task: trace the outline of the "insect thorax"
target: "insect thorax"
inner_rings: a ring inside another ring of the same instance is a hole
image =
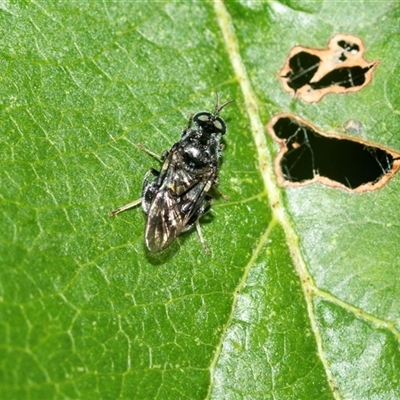
[[[206,133],[193,129],[193,131],[186,134],[184,139],[179,142],[179,152],[183,158],[186,165],[191,169],[195,169],[207,167],[218,167],[218,161],[221,155],[221,135],[216,133]]]

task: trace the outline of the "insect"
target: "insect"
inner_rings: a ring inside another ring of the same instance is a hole
[[[144,177],[141,198],[108,213],[112,216],[136,206],[141,203],[143,211],[147,216],[145,231],[145,242],[148,249],[152,252],[158,252],[164,250],[182,233],[195,227],[205,251],[209,252],[200,229],[199,219],[210,210],[214,199],[208,192],[218,181],[219,160],[223,149],[221,141],[227,130],[226,124],[219,114],[223,108],[235,100],[232,100],[220,105],[217,93],[214,113],[202,111],[190,117],[188,125],[182,132],[180,140],[174,144],[169,151],[164,151],[160,157],[140,145],[143,150],[159,160],[163,164],[160,171],[151,168]]]

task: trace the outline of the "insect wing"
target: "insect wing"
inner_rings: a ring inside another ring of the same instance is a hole
[[[197,215],[196,220],[202,215],[201,211],[208,191],[211,187],[215,180],[216,173],[216,169],[202,169],[195,172],[190,172],[183,169],[179,163],[170,163],[162,185],[153,200],[148,215],[145,233],[145,239],[148,249],[153,252],[158,252],[168,247],[185,228],[193,216]]]
[[[184,216],[180,214],[176,206],[176,201],[169,190],[163,190],[159,191],[153,200],[147,219],[145,234],[145,241],[148,248],[151,252],[157,252],[166,248],[176,237],[181,229],[182,230]]]

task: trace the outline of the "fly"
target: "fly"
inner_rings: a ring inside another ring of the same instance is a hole
[[[202,111],[190,117],[188,125],[182,132],[180,140],[173,145],[169,151],[164,151],[160,157],[139,145],[146,152],[159,160],[163,164],[160,171],[151,168],[144,177],[141,198],[108,213],[112,216],[141,204],[144,212],[147,216],[145,231],[145,242],[148,249],[152,252],[158,252],[164,250],[182,233],[195,227],[203,247],[208,254],[209,252],[202,235],[199,220],[212,207],[213,199],[208,192],[218,181],[219,162],[223,148],[221,141],[227,130],[225,122],[219,115],[220,111],[234,100],[229,101],[219,106],[219,101],[217,93],[214,113]]]

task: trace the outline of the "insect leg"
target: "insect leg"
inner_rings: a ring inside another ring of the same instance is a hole
[[[199,239],[205,252],[209,255],[210,254],[210,250],[208,248],[206,244],[203,236],[202,233],[200,225],[199,220],[196,220],[195,223],[196,230],[199,237]]]
[[[145,205],[146,206],[148,202],[149,207],[152,199],[153,195],[158,189],[158,185],[156,185],[156,182],[149,182],[148,175],[152,174],[157,177],[159,176],[159,172],[155,169],[151,169],[146,173],[143,184],[142,197],[133,201],[110,212],[108,216],[113,216],[132,208],[142,203],[142,205],[146,213]]]
[[[142,198],[140,198],[133,201],[110,212],[109,211],[109,216],[113,216],[136,206],[142,202]]]
[[[229,200],[229,195],[226,195],[222,193],[216,185],[215,185],[213,186],[212,187],[212,191],[217,195],[221,197],[225,200]],[[213,183],[218,183],[218,180],[217,180]]]
[[[182,130],[181,138],[183,138],[187,133],[192,126],[193,120],[193,118],[194,114],[192,114],[194,113],[190,114],[187,127]]]
[[[137,147],[141,149],[143,151],[148,154],[152,157],[156,159],[160,162],[162,163],[166,158],[168,156],[168,152],[166,151],[163,152],[160,156],[143,146],[141,143],[137,143]]]
[[[189,117],[187,129],[190,129],[192,125],[193,121],[193,117],[194,115],[192,112],[192,115],[191,113]]]
[[[188,223],[182,231],[185,232],[191,229],[194,225],[198,234],[201,243],[204,250],[207,254],[210,254],[210,251],[207,246],[201,230],[199,219],[210,210],[213,202],[213,198],[209,195],[206,195],[203,203],[199,207],[189,220]]]

